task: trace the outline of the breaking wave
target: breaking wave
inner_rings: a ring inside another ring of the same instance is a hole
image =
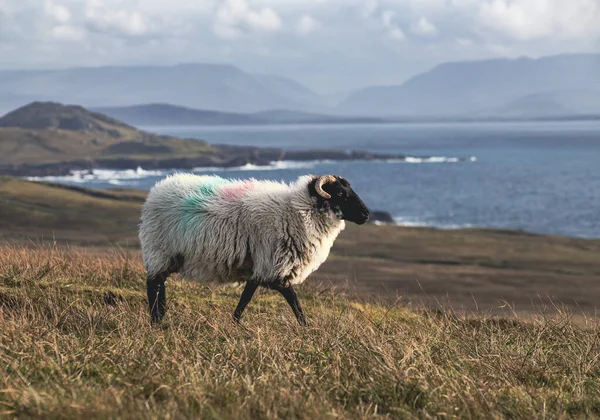
[[[407,156],[402,162],[409,163],[447,163],[470,162],[474,162],[478,160],[474,155],[468,158],[450,157],[439,156],[425,157],[413,157]]]
[[[134,169],[104,169],[72,170],[69,175],[57,176],[45,176],[27,177],[26,179],[33,181],[57,182],[82,184],[89,183],[106,183],[117,186],[126,185],[136,185],[135,181],[151,177],[164,177],[173,173],[183,171],[177,169],[155,170],[147,170],[140,167]],[[348,161],[318,160],[311,161],[273,161],[266,165],[259,165],[250,163],[235,167],[201,167],[193,168],[191,172],[199,173],[214,172],[232,172],[273,171],[303,169],[309,169],[319,165],[343,163]],[[442,163],[475,162],[477,157],[464,158],[454,157],[437,157],[407,157],[403,159],[396,159],[377,161],[369,161],[387,164],[409,163],[413,164],[424,163]]]
[[[141,179],[152,176],[159,176],[166,175],[169,171],[153,170],[147,170],[140,167],[136,169],[117,170],[105,169],[75,170],[71,170],[69,175],[59,176],[51,176],[27,177],[26,179],[33,181],[60,182],[85,183],[95,181],[106,181],[113,185],[121,185],[123,180],[132,180]]]
[[[191,172],[216,172],[239,171],[254,171],[277,170],[299,169],[306,168],[311,168],[319,164],[330,164],[336,162],[331,160],[316,160],[312,161],[273,161],[266,165],[258,165],[250,163],[236,167],[201,167],[193,168]]]
[[[442,223],[430,222],[413,217],[399,216],[392,217],[396,225],[408,227],[429,227],[439,229],[444,229],[451,230],[456,229],[473,228],[475,225],[467,224],[454,224]]]

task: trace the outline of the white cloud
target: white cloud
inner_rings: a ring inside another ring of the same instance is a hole
[[[112,32],[118,35],[135,36],[145,35],[150,31],[143,15],[139,11],[122,9],[107,6],[102,0],[88,0],[86,4],[85,13],[85,21],[87,26],[91,29],[98,32]]]
[[[391,10],[387,10],[383,12],[382,11],[381,17],[382,23],[384,27],[390,27],[394,25],[394,22],[396,18],[397,13],[395,11]]]
[[[401,41],[405,39],[405,35],[401,28],[392,28],[388,33],[390,37],[391,38],[395,40]]]
[[[69,10],[66,6],[54,3],[52,0],[46,0],[44,3],[44,7],[45,11],[51,18],[57,22],[61,23],[65,23],[69,21],[71,17],[71,14]]]
[[[364,0],[364,1],[361,7],[361,13],[362,17],[369,17],[371,16],[377,11],[378,7],[378,1],[376,0]]]
[[[480,5],[479,15],[484,24],[496,31],[508,37],[518,40],[529,40],[547,37],[572,38],[600,37],[600,1],[596,0],[492,0]]]
[[[321,25],[319,21],[314,18],[311,15],[305,14],[298,19],[296,26],[296,32],[301,35],[307,35],[313,32],[318,29]]]
[[[247,0],[222,0],[221,4],[217,8],[214,25],[215,34],[223,38],[235,38],[241,35],[246,31],[271,32],[278,30],[282,25],[281,19],[277,13],[270,7],[264,7],[256,10],[251,8]]]
[[[5,14],[9,12],[8,0],[0,0],[0,14]]]
[[[467,48],[472,46],[475,45],[474,41],[471,39],[470,38],[458,37],[456,40],[456,44],[461,47]]]
[[[51,34],[53,38],[62,41],[82,41],[85,37],[85,32],[80,28],[66,24],[52,27]]]
[[[381,13],[381,22],[383,26],[386,30],[388,36],[394,40],[401,41],[405,39],[405,35],[398,22],[398,15],[396,11],[392,10],[386,10]]]
[[[437,34],[437,27],[426,18],[423,15],[420,19],[411,26],[411,30],[414,34],[425,37],[434,36]]]

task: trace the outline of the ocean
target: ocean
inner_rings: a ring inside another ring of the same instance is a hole
[[[389,211],[399,224],[411,226],[429,226],[447,229],[476,227],[522,229],[530,232],[592,238],[600,238],[600,121],[580,122],[537,122],[329,125],[205,127],[140,127],[148,131],[182,137],[200,138],[212,143],[219,143],[279,147],[287,149],[329,149],[362,150],[384,153],[402,153],[412,157],[406,161],[310,162],[274,162],[268,167],[245,166],[238,168],[197,168],[196,173],[218,174],[223,177],[269,179],[291,181],[303,174],[338,174],[346,178],[371,209]],[[158,180],[175,171],[149,171],[140,168],[126,171],[96,170],[93,175],[77,173],[66,177],[47,177],[42,180],[77,184],[100,188],[136,188],[149,189]]]

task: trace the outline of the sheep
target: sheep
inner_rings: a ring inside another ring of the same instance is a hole
[[[139,234],[144,264],[147,270],[147,294],[152,323],[160,322],[166,313],[165,281],[170,274],[179,273],[184,279],[225,284],[246,283],[232,318],[237,322],[259,286],[277,291],[284,297],[301,325],[306,325],[306,319],[293,287],[301,283],[325,261],[336,237],[345,228],[345,220],[363,224],[369,219],[369,210],[344,178],[332,175],[314,176],[306,175],[289,184],[271,181],[243,180],[232,180],[214,176],[186,174],[175,174],[160,181],[151,189],[143,207]]]

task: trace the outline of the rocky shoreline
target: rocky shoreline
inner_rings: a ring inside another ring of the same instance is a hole
[[[274,161],[307,161],[328,160],[337,161],[360,160],[405,160],[407,156],[400,154],[379,154],[362,151],[322,150],[308,150],[288,151],[277,148],[262,148],[245,146],[223,145],[213,145],[214,150],[198,156],[169,158],[146,159],[124,158],[105,158],[44,163],[40,164],[8,164],[0,165],[0,175],[5,175],[21,177],[32,176],[61,176],[68,175],[74,170],[111,169],[125,170],[141,167],[148,170],[169,169],[190,169],[204,167],[218,167],[227,168],[243,166],[247,164],[253,164],[259,166],[267,166]]]

